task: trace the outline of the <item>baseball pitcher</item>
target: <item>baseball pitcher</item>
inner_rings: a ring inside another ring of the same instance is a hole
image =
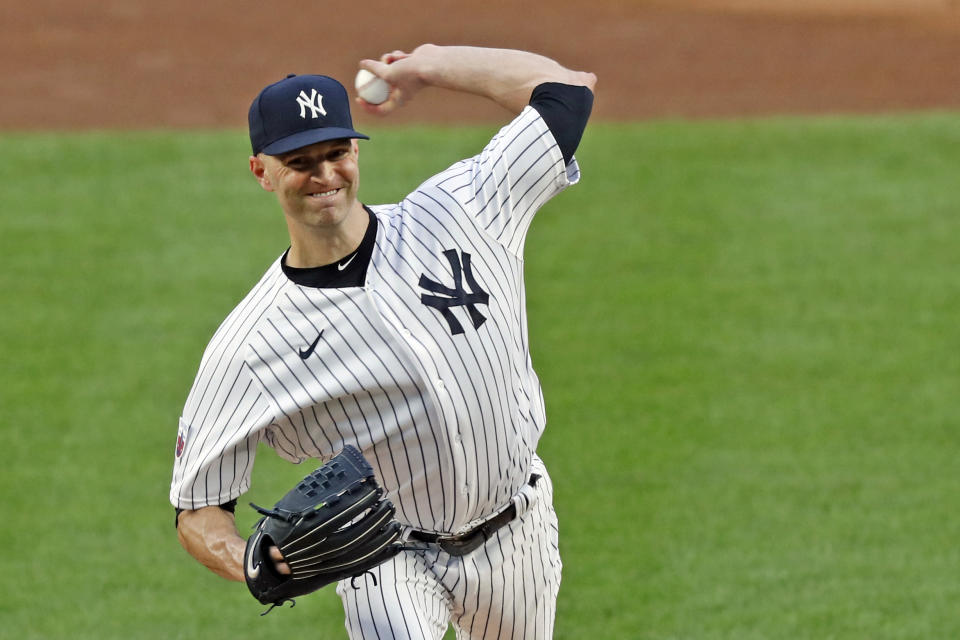
[[[542,390],[530,357],[523,269],[525,238],[538,209],[581,177],[575,153],[592,109],[595,76],[525,51],[423,45],[411,52],[395,51],[358,65],[389,84],[388,98],[377,106],[358,99],[360,107],[384,117],[411,102],[423,88],[435,87],[472,94],[502,104],[513,117],[482,149],[422,182],[397,204],[367,205],[360,198],[360,134],[353,126],[347,92],[337,80],[319,75],[288,76],[264,88],[249,107],[250,171],[261,187],[278,199],[291,243],[217,329],[205,350],[180,418],[170,495],[180,541],[192,556],[222,577],[241,582],[264,604],[281,605],[329,584],[337,584],[350,638],[441,638],[450,624],[461,638],[551,638],[561,571],[551,479],[535,450],[546,424]],[[240,535],[233,520],[238,498],[248,490],[257,446],[263,442],[292,463],[307,462],[309,474],[273,505],[254,505],[261,518],[250,535]]]

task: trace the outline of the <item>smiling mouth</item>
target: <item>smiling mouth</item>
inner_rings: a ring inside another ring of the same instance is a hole
[[[310,197],[319,198],[328,197],[334,195],[341,189],[337,188],[338,189],[333,189],[328,191],[309,194]]]

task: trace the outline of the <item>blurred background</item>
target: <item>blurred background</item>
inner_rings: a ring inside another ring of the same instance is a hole
[[[508,0],[464,1],[426,0],[412,4],[375,0],[335,4],[281,0],[265,4],[249,0],[173,1],[115,0],[87,3],[64,0],[35,0],[28,5],[6,2],[0,12],[0,129],[244,126],[246,107],[262,86],[288,73],[321,72],[351,83],[357,60],[427,42],[509,47],[534,50],[597,73],[602,84],[595,115],[605,119],[908,109],[960,105],[960,9],[954,0],[539,0],[521,4]],[[458,96],[446,96],[390,121],[478,121],[502,117],[495,109]]]

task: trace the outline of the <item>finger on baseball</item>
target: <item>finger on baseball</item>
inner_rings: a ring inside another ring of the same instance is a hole
[[[385,78],[385,76],[389,75],[389,64],[374,60],[367,59],[365,60],[361,60],[359,64],[359,68],[369,71],[378,77]]]
[[[291,572],[289,565],[284,562],[283,556],[278,547],[272,545],[269,550],[269,554],[274,563],[277,572],[283,575],[289,575]]]
[[[395,50],[392,52],[383,54],[381,57],[381,61],[386,64],[392,64],[392,63],[409,56],[410,54],[400,50]]]

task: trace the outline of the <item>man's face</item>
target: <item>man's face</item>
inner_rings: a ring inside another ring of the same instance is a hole
[[[275,192],[282,208],[288,217],[301,224],[312,226],[335,226],[340,224],[356,205],[359,185],[358,148],[355,140],[343,139],[316,143],[276,156],[261,154],[250,158],[251,170],[265,190]]]

